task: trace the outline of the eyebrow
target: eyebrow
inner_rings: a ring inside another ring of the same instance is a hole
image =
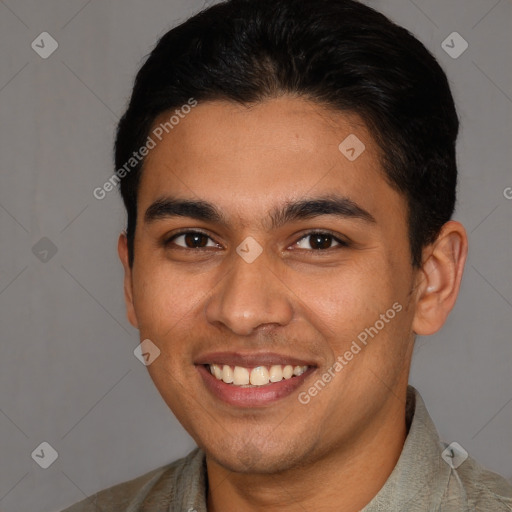
[[[323,215],[332,215],[340,218],[361,220],[367,223],[376,223],[374,216],[350,199],[346,197],[334,195],[317,197],[286,201],[282,206],[276,207],[269,212],[270,228],[276,229],[290,222],[308,219]],[[145,213],[144,218],[146,223],[151,223],[158,220],[176,217],[186,217],[227,226],[228,222],[223,213],[213,204],[202,200],[196,200],[180,199],[172,197],[165,197],[157,200],[149,206]]]

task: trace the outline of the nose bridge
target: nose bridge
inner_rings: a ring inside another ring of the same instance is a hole
[[[252,261],[237,254],[233,254],[228,273],[215,289],[206,306],[206,317],[211,324],[221,323],[235,333],[241,335],[248,335],[260,326],[266,324],[274,324],[285,325],[291,321],[293,311],[287,292],[287,288],[277,276],[277,272],[270,269],[271,263],[264,251]],[[248,247],[241,243],[239,250]]]

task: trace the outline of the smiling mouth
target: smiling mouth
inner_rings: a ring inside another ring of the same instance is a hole
[[[255,387],[268,385],[291,379],[299,376],[306,372],[310,367],[306,366],[281,365],[261,366],[252,367],[232,366],[225,364],[204,364],[205,368],[218,380],[223,381],[224,383],[239,387]]]

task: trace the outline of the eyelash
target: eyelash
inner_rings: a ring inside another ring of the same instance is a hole
[[[344,248],[349,247],[350,244],[346,241],[336,236],[334,233],[327,230],[323,231],[319,230],[313,230],[305,233],[295,242],[291,245],[296,245],[304,239],[314,235],[320,235],[330,237],[339,244],[338,246],[330,247],[326,249],[294,249],[297,250],[315,253],[325,252],[339,248]],[[165,247],[169,247],[175,239],[182,235],[192,234],[197,235],[202,235],[217,243],[207,234],[201,231],[193,230],[183,230],[172,235],[164,240],[163,244]],[[209,249],[209,247],[190,248],[188,247],[176,246],[180,249],[191,251],[200,251]]]

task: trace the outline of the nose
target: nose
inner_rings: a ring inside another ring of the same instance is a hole
[[[249,336],[256,330],[268,325],[281,326],[287,325],[293,317],[293,310],[290,298],[292,293],[276,269],[270,267],[270,263],[264,252],[254,262],[248,263],[236,254],[232,256],[233,261],[229,271],[214,290],[206,305],[206,318],[211,324],[225,326],[235,334],[242,336]]]

